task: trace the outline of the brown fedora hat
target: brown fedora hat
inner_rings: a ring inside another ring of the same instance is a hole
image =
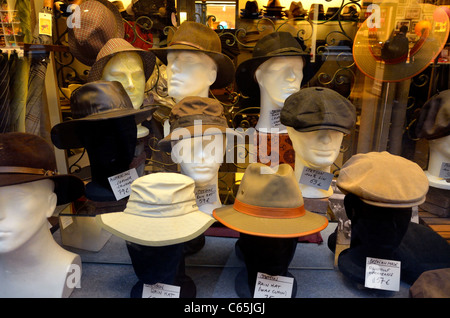
[[[213,210],[213,216],[220,222],[226,226],[239,232],[256,236],[286,238],[298,237],[319,232],[327,227],[328,223],[327,217],[305,210],[302,194],[291,166],[287,164],[281,164],[276,171],[270,167],[260,163],[251,163],[247,168],[241,181],[234,204]]]
[[[220,39],[216,32],[205,25],[190,21],[184,21],[174,34],[172,40],[167,47],[150,49],[163,63],[167,65],[167,52],[178,50],[201,52],[209,56],[216,62],[218,69],[216,81],[211,86],[211,88],[223,88],[230,84],[234,78],[234,65],[232,61],[229,57],[222,53],[222,47]]]
[[[82,180],[75,176],[71,175],[60,175],[56,173],[57,168],[55,155],[52,147],[47,141],[40,137],[29,133],[13,132],[0,134],[0,187],[21,184],[46,179],[51,179],[55,184],[55,192],[58,198],[56,203],[59,205],[68,203],[74,201],[84,195],[84,184]]]
[[[88,66],[92,66],[96,60],[97,54],[110,38],[124,38],[124,24],[121,16],[116,6],[107,0],[89,0],[81,3],[79,7],[80,15],[80,27],[76,27],[68,28],[68,44],[71,52],[79,61]]]
[[[57,148],[64,149],[72,149],[84,147],[83,143],[79,136],[82,131],[83,125],[87,122],[97,121],[134,116],[136,124],[141,123],[152,115],[157,108],[156,106],[147,107],[135,110],[128,95],[120,82],[114,81],[96,81],[85,84],[74,90],[71,96],[70,101],[73,119],[58,124],[53,127],[51,131],[51,138],[53,143]]]
[[[221,103],[217,100],[212,98],[191,96],[183,98],[182,100],[174,105],[169,116],[170,132],[167,136],[159,141],[158,146],[163,150],[169,152],[171,151],[171,142],[179,140],[180,137],[185,138],[195,137],[211,134],[217,134],[217,132],[237,134],[231,129],[229,129],[227,120],[224,114],[224,109]],[[202,124],[201,129],[195,129],[195,121],[200,120]],[[212,128],[217,128],[218,130]]]
[[[95,63],[91,67],[88,77],[88,82],[91,82],[101,80],[102,76],[103,70],[108,61],[116,54],[123,52],[135,52],[139,54],[143,62],[143,64],[146,81],[148,80],[153,72],[155,64],[156,59],[154,54],[148,51],[135,47],[127,41],[121,38],[113,38],[108,41],[101,49],[97,56]]]
[[[302,83],[306,83],[312,76],[312,72],[309,71],[310,65],[309,53],[305,51],[299,41],[294,38],[289,32],[272,32],[259,39],[254,48],[252,58],[251,58],[240,63],[236,71],[236,83],[241,92],[248,96],[258,94],[259,96],[259,86],[254,77],[256,69],[263,63],[271,58],[277,57],[298,56],[303,57],[305,62],[303,70],[304,75]]]

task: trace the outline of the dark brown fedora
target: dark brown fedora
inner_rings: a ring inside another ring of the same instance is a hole
[[[52,147],[47,141],[40,137],[29,133],[13,132],[0,134],[0,187],[20,184],[47,179],[54,181],[55,187],[54,191],[57,195],[57,205],[69,203],[79,198],[84,194],[84,184],[82,180],[75,176],[71,175],[61,175],[57,173],[57,168],[55,155]]]
[[[302,46],[299,41],[292,36],[289,32],[273,32],[259,39],[254,48],[252,58],[246,60],[239,65],[236,71],[236,82],[240,90],[244,95],[251,96],[259,95],[259,86],[254,77],[256,69],[263,63],[269,59],[275,57],[299,56],[303,57],[305,63],[304,68],[304,75],[302,83],[306,83],[312,76],[309,71],[310,60],[309,55]]]
[[[167,47],[150,49],[163,63],[167,65],[167,52],[179,50],[201,52],[209,56],[216,62],[218,69],[216,81],[211,86],[211,88],[222,88],[227,86],[233,81],[235,68],[233,62],[229,57],[222,53],[222,46],[221,41],[217,33],[213,30],[205,25],[190,21],[184,21],[174,34],[172,40]]]
[[[114,81],[96,81],[85,84],[74,90],[71,96],[70,101],[73,119],[61,123],[54,126],[51,131],[51,137],[52,141],[57,148],[64,149],[72,149],[85,147],[80,136],[83,132],[83,125],[89,122],[121,118],[129,116],[134,116],[136,125],[151,117],[153,113],[157,108],[156,106],[150,106],[138,109],[134,109],[130,99],[128,95],[120,82]]]
[[[135,47],[124,39],[120,38],[113,38],[108,41],[101,49],[97,56],[95,63],[91,67],[88,78],[88,82],[91,82],[101,80],[104,67],[113,56],[119,53],[124,52],[135,52],[139,54],[143,62],[143,66],[145,75],[146,82],[149,79],[154,69],[156,59],[154,53]]]
[[[79,7],[80,17],[80,27],[75,26],[68,28],[68,44],[71,52],[79,61],[88,66],[92,66],[96,60],[97,54],[110,38],[124,38],[124,24],[121,16],[116,6],[107,0],[89,0],[81,3]]]

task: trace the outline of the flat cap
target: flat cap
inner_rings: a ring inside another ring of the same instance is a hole
[[[356,110],[354,105],[347,99],[335,91],[324,87],[309,87],[301,90],[291,95],[285,100],[284,107],[282,108],[280,121],[284,126],[292,127],[298,131],[305,132],[327,129],[336,130],[348,134],[352,131],[356,122]]]
[[[345,163],[340,171],[336,184],[344,194],[352,193],[368,204],[383,207],[404,208],[416,206],[424,202],[429,187],[428,180],[423,170],[415,163],[405,158],[385,152],[371,152],[363,154],[357,154],[353,156]]]
[[[432,96],[423,106],[418,119],[416,127],[416,133],[417,137],[431,140],[432,139],[436,139],[444,137],[450,134],[450,89],[449,89]]]

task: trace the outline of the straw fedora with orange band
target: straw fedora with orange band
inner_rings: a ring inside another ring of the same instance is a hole
[[[302,194],[291,166],[287,164],[281,164],[275,169],[260,163],[252,163],[247,168],[239,188],[234,204],[213,210],[213,216],[220,222],[226,226],[239,232],[257,236],[281,238],[293,238],[316,233],[326,228],[328,221],[326,217],[316,214],[305,209]]]

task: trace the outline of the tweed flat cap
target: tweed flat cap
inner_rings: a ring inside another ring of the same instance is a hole
[[[371,152],[363,154],[357,154],[351,157],[343,166],[341,170],[336,184],[343,193],[352,193],[368,204],[377,206],[386,207],[403,208],[416,206],[424,202],[429,187],[428,180],[423,170],[415,163],[400,156],[393,155],[385,151],[383,152]]]
[[[416,133],[417,137],[431,140],[432,139],[436,139],[444,137],[450,134],[450,89],[439,93],[430,98],[423,106],[419,116],[416,128]]]
[[[309,87],[301,90],[291,95],[285,100],[284,107],[282,108],[280,121],[284,126],[292,127],[298,131],[305,132],[326,129],[336,130],[344,133],[349,134],[354,127],[356,122],[356,113],[355,106],[347,99],[335,91],[324,87]]]

